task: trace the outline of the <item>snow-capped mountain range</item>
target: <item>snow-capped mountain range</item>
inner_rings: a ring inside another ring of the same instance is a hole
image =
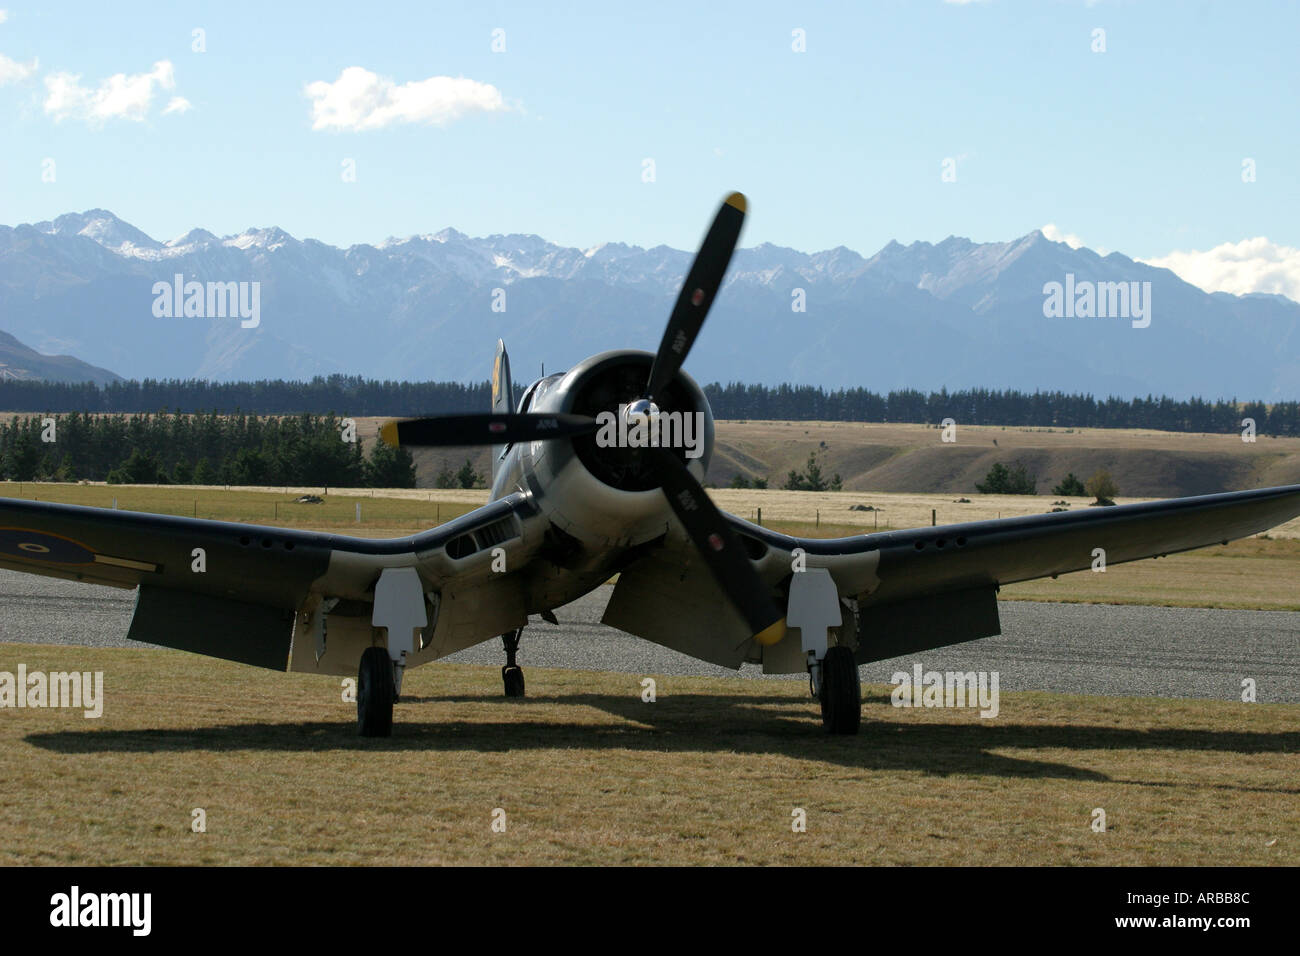
[[[0,328],[45,353],[69,353],[128,377],[297,378],[340,372],[384,379],[486,379],[496,338],[507,340],[517,378],[528,379],[541,362],[554,371],[607,347],[654,349],[693,252],[612,242],[584,250],[560,246],[533,235],[468,236],[453,229],[342,249],[269,227],[222,238],[200,228],[162,242],[102,209],[0,229]],[[1163,269],[1049,240],[1038,230],[1006,243],[976,243],[953,236],[939,243],[889,244],[869,258],[843,247],[810,254],[769,244],[737,250],[722,292],[687,367],[698,380],[871,387],[1064,389],[1125,396],[1158,394],[1277,399],[1300,396],[1300,304],[1280,296],[1208,294]],[[254,326],[229,315],[173,315],[175,279],[192,283],[258,283],[260,317]],[[1133,306],[1149,295],[1149,325],[1118,315],[1081,318],[1085,286],[1114,313],[1120,292],[1133,291]],[[1072,301],[1064,315],[1045,316],[1048,283],[1060,283]]]

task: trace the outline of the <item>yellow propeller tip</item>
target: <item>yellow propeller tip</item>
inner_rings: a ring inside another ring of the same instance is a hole
[[[381,426],[379,434],[380,439],[386,444],[394,448],[399,447],[398,430],[398,423],[395,421],[390,421]]]
[[[782,618],[754,636],[754,641],[763,646],[770,646],[776,644],[785,636],[786,630],[786,619]]]
[[[731,206],[743,214],[747,212],[747,202],[745,196],[739,192],[734,192],[729,195],[725,201],[726,204]]]

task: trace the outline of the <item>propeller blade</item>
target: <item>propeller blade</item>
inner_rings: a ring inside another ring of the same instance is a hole
[[[670,505],[723,590],[748,624],[754,641],[764,645],[776,644],[785,634],[786,622],[750,561],[741,542],[703,489],[679,459],[669,450],[657,449],[649,459]]]
[[[746,199],[740,192],[733,192],[723,203],[704,240],[686,277],[655,357],[646,388],[646,398],[655,399],[679,371],[697,336],[724,277],[728,265],[738,241],[746,210]]]
[[[501,445],[511,443],[568,437],[595,432],[599,427],[596,419],[587,416],[563,413],[517,413],[499,414],[483,413],[439,416],[386,422],[380,429],[380,439],[392,447]]]

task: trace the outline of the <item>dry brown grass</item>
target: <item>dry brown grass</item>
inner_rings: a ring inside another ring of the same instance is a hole
[[[1010,585],[1000,590],[999,599],[1082,603],[1121,604],[1266,610],[1300,610],[1300,589],[1296,585],[1300,564],[1300,542],[1294,538],[1275,540],[1256,537],[1159,559],[1138,561],[1110,567],[1104,574],[1084,571],[1062,576],[1058,580],[1042,579]]]
[[[720,507],[747,520],[756,520],[759,507],[766,526],[798,526],[817,537],[832,536],[821,531],[816,522],[838,534],[865,533],[930,526],[932,509],[939,525],[1052,512],[1055,501],[1067,501],[1069,511],[1087,509],[1091,498],[1062,498],[1052,495],[1006,495],[896,494],[876,492],[796,492],[776,490],[712,489],[709,494]],[[1269,531],[1270,536],[1277,538],[1300,538],[1300,517]],[[1153,499],[1124,497],[1115,499],[1118,505]],[[852,505],[864,505],[879,509],[872,512],[850,511]],[[960,497],[970,498],[969,503],[957,502]]]
[[[1167,497],[1300,482],[1300,438],[1259,437],[1255,443],[1242,442],[1239,434],[1178,433],[1125,429],[1073,429],[957,425],[956,443],[943,443],[937,425],[896,423],[722,421],[717,424],[717,444],[708,479],[724,488],[736,473],[768,479],[770,488],[780,487],[791,469],[803,471],[810,451],[817,451],[825,477],[838,471],[846,488],[858,491],[921,492],[971,496],[994,462],[1023,463],[1030,474],[1038,476],[1038,490],[1047,492],[1071,470],[1083,480],[1102,467],[1111,471],[1124,494]]]
[[[271,673],[169,651],[0,645],[0,668],[104,670],[107,702],[101,720],[85,720],[78,711],[0,711],[0,864],[1021,864],[1296,865],[1300,860],[1298,725],[1295,706],[1003,693],[999,719],[981,720],[974,711],[892,709],[882,686],[869,688],[863,733],[855,738],[826,738],[802,682],[661,677],[656,703],[641,702],[640,675],[531,669],[527,700],[505,701],[496,668],[442,664],[409,673],[391,740],[360,740],[336,679]],[[1105,808],[1111,829],[1099,835],[1088,827],[1094,807]],[[207,833],[191,833],[191,810],[206,810]],[[793,808],[807,810],[807,833],[791,832]],[[489,828],[495,807],[506,810],[506,833]]]
[[[858,492],[924,493],[974,497],[975,483],[983,479],[994,462],[1021,462],[1038,478],[1038,488],[1046,493],[1070,470],[1084,480],[1102,466],[1112,472],[1124,494],[1151,497],[1171,497],[1300,482],[1300,438],[1259,437],[1255,443],[1243,443],[1238,432],[1224,434],[1178,433],[1138,429],[1092,429],[957,425],[956,443],[943,443],[936,424],[898,423],[745,421],[724,420],[716,422],[717,443],[707,480],[726,488],[735,474],[766,478],[773,489],[782,485],[790,469],[803,470],[810,452],[817,451],[826,477],[840,472],[845,488]],[[458,470],[468,457],[479,475],[489,476],[491,468],[488,448],[414,449],[420,487],[432,487],[441,469]],[[358,438],[368,450],[386,417],[355,417]],[[0,411],[0,421],[19,413]]]
[[[219,486],[169,486],[0,482],[0,496],[109,508],[116,501],[119,509],[378,537],[406,535],[438,525],[482,505],[488,496],[485,491],[402,489],[324,489],[319,487],[267,488],[226,488]],[[307,493],[324,497],[321,504],[296,504],[293,499]],[[358,503],[361,509],[361,522],[356,521]]]

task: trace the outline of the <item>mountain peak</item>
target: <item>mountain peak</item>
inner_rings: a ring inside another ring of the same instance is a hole
[[[1048,237],[1040,227],[1029,232],[1007,244],[1011,249],[1026,250],[1038,248],[1045,248],[1058,245],[1063,245],[1072,250],[1085,247],[1071,245],[1063,239],[1053,239]]]
[[[205,245],[218,241],[218,237],[207,230],[200,228],[196,228],[191,230],[184,235],[167,241],[164,245],[170,248],[178,248]]]
[[[622,242],[605,242],[592,247],[584,252],[585,257],[594,261],[607,261],[622,258],[643,251],[639,246],[632,246]]]
[[[66,213],[49,222],[37,223],[36,228],[48,234],[61,236],[68,235],[88,238],[113,251],[129,254],[131,248],[156,249],[162,245],[140,230],[122,220],[109,210],[96,208],[79,213]]]
[[[277,226],[272,226],[259,229],[249,228],[239,235],[222,240],[224,245],[246,250],[255,247],[268,251],[272,251],[288,244],[297,243],[293,236]]]

